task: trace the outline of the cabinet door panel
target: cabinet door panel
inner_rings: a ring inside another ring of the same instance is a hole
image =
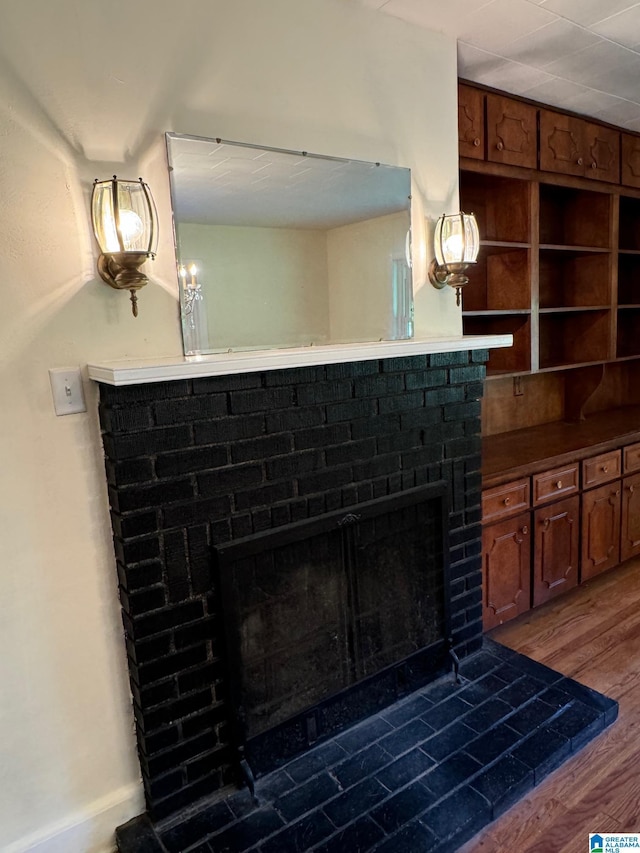
[[[577,585],[579,562],[579,497],[576,496],[537,510],[534,515],[534,561],[533,584],[533,604],[536,606]]]
[[[620,133],[613,129],[590,123],[585,123],[584,130],[585,176],[589,178],[615,183],[620,183]]]
[[[540,110],[540,169],[547,171],[580,176],[584,176],[583,133],[583,122],[576,118],[544,110]]]
[[[618,564],[620,553],[620,531],[621,505],[620,486],[619,482],[585,492],[582,497],[582,538],[581,561],[581,581],[586,580]]]
[[[459,155],[476,159],[484,159],[485,154],[484,93],[468,86],[460,85],[458,89],[458,121]]]
[[[640,473],[628,478],[623,481],[621,535],[621,561],[640,554]]]
[[[533,168],[537,166],[537,109],[531,105],[493,94],[487,94],[487,158],[494,162]]]
[[[621,183],[627,186],[640,188],[640,137],[630,135],[623,133],[621,137]]]
[[[483,610],[484,630],[489,629],[503,623],[528,610],[530,606],[530,570],[531,566],[530,545],[530,521],[529,512],[513,519],[488,526],[483,530]]]

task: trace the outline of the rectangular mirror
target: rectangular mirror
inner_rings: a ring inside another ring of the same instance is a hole
[[[412,338],[413,301],[409,251],[411,177],[408,169],[170,133],[166,133],[181,303],[185,355],[244,350]]]

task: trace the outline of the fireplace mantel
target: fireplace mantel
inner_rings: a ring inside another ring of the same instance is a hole
[[[87,365],[90,379],[109,385],[120,386],[256,372],[289,368],[400,357],[507,347],[513,344],[513,336],[509,334],[497,335],[435,337],[398,341],[386,341],[279,349],[244,351],[230,351],[204,356],[184,356],[100,362]]]

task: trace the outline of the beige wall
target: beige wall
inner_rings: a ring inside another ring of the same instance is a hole
[[[419,200],[430,218],[456,207],[455,44],[447,39],[336,0],[118,0],[4,0],[0,33],[0,289],[3,298],[0,319],[0,574],[0,848],[6,853],[37,849],[43,853],[93,853],[110,849],[113,827],[142,808],[115,577],[94,387],[86,383],[88,414],[54,417],[47,368],[135,356],[174,355],[181,347],[163,132],[170,130],[411,166]],[[97,282],[88,208],[91,181],[115,173],[125,177],[143,175],[153,188],[159,208],[162,232],[158,258],[150,270],[155,283],[140,293],[140,317],[134,321],[127,298]],[[456,333],[461,325],[452,294],[437,293],[428,286],[417,294],[418,333]]]

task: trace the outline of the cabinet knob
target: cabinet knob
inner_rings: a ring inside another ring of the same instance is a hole
[[[634,487],[633,485],[629,485],[628,487],[628,491],[631,493],[635,492],[634,491]]]
[[[582,166],[583,164],[583,158],[581,157],[580,156],[577,160],[577,165]]]
[[[603,473],[607,473],[608,471],[608,466],[606,465],[602,465],[602,471]]]
[[[505,506],[508,506],[511,502],[511,498],[509,497],[505,497],[503,502]]]
[[[481,140],[477,137],[473,140],[473,144],[475,147],[479,147],[481,143]]]
[[[557,489],[561,489],[563,485],[562,480],[558,480],[555,485]]]
[[[527,535],[528,533],[528,527],[529,526],[525,525],[522,527],[522,531],[521,531],[523,535]]]
[[[497,149],[501,152],[504,148],[504,146],[503,142],[499,141],[498,141],[496,145]]]
[[[597,170],[597,163],[594,161],[592,161],[591,164],[591,168],[595,170],[596,168]]]

